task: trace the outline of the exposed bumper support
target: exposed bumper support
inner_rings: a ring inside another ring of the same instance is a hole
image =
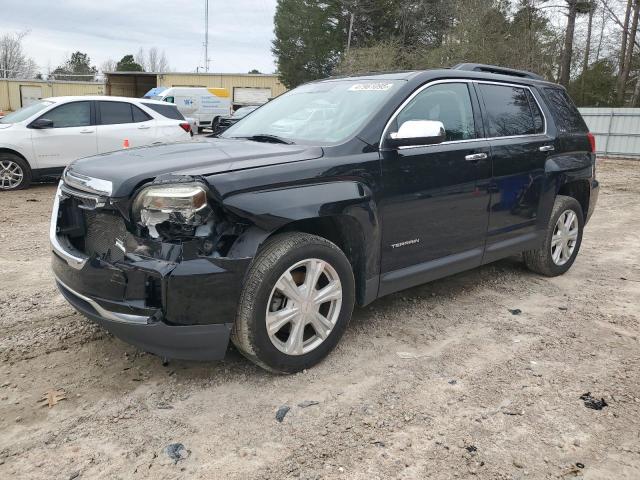
[[[53,252],[61,258],[66,261],[69,266],[78,270],[83,268],[89,258],[86,255],[78,251],[70,244],[66,238],[58,236],[57,231],[57,223],[59,212],[60,200],[63,195],[62,190],[62,180],[59,184],[54,200],[51,219],[49,236]]]

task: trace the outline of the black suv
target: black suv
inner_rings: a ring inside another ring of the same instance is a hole
[[[216,138],[121,151],[76,161],[66,169],[55,198],[50,235],[53,248],[53,268],[60,291],[76,309],[125,341],[166,358],[221,359],[230,341],[249,359],[274,372],[295,372],[316,364],[334,348],[348,324],[355,303],[366,305],[382,296],[519,253],[531,270],[550,277],[567,272],[578,254],[585,225],[593,211],[599,191],[595,171],[594,139],[564,89],[531,73],[477,64],[465,64],[449,69],[381,74],[323,80],[300,86],[261,107]]]

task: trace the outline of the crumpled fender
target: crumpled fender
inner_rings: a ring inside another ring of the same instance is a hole
[[[253,257],[260,246],[270,235],[292,222],[325,217],[348,217],[350,221],[359,227],[357,231],[349,234],[360,235],[356,245],[362,246],[365,274],[366,279],[378,274],[379,266],[379,257],[380,233],[377,207],[370,189],[363,183],[356,181],[334,181],[325,183],[289,186],[282,188],[239,193],[225,198],[222,205],[225,210],[250,223],[250,227],[245,230],[234,243],[227,256],[231,258]]]
[[[250,192],[237,194],[223,200],[223,207],[237,215],[248,220],[257,227],[267,231],[272,231],[279,228],[292,221],[326,216],[343,214],[351,206],[355,204],[368,203],[372,196],[368,188],[359,182],[347,181],[298,186],[290,186],[285,188]]]

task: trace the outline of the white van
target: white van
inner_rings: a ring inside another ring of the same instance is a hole
[[[217,121],[219,117],[226,116],[232,113],[232,106],[231,97],[228,89],[224,88],[188,87],[158,87],[148,91],[144,98],[163,101],[175,104],[180,112],[186,117],[194,118],[199,132],[204,128],[211,128]]]

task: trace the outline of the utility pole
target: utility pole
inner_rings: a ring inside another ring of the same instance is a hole
[[[354,13],[351,13],[350,17],[350,21],[348,35],[346,54],[348,56],[350,50],[352,33],[353,26],[354,20]]]
[[[204,44],[205,50],[205,71],[209,73],[209,66],[208,45],[208,27],[209,7],[208,9],[209,0],[205,0],[205,40]]]

